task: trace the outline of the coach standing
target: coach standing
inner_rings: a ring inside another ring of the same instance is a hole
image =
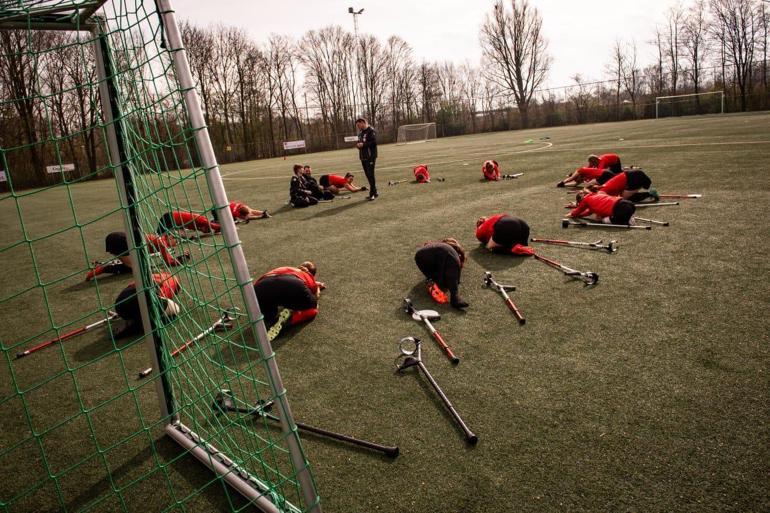
[[[359,130],[358,139],[356,146],[359,150],[359,157],[361,161],[363,169],[370,186],[369,200],[375,200],[378,196],[375,180],[375,164],[377,156],[377,149],[376,134],[374,130],[363,117],[356,120],[356,126]]]

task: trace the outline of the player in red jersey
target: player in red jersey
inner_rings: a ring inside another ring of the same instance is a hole
[[[158,235],[163,235],[169,232],[180,229],[198,231],[206,234],[211,233],[219,233],[221,229],[219,223],[210,221],[203,216],[188,211],[178,210],[165,213],[161,218],[157,230]]]
[[[228,204],[228,209],[234,221],[242,221],[247,222],[252,220],[271,218],[267,210],[260,210],[254,209],[243,203],[232,201]],[[216,210],[213,210],[212,213],[214,221],[218,223],[219,219]]]
[[[604,193],[611,196],[618,196],[636,203],[652,197],[656,202],[660,197],[655,189],[651,187],[652,182],[648,175],[641,169],[632,169],[619,173],[604,183],[600,190]]]
[[[143,328],[135,283],[131,283],[121,291],[115,301],[115,312],[126,321],[125,327],[114,336],[120,338],[137,335],[143,333]],[[180,307],[173,300],[181,287],[179,281],[167,272],[153,274],[152,278],[156,287],[154,291],[157,296],[161,313],[164,319],[171,319],[180,312]]]
[[[430,183],[430,174],[426,165],[420,164],[414,168],[413,172],[417,183]]]
[[[442,304],[450,302],[451,306],[460,309],[465,308],[469,305],[460,297],[459,292],[460,275],[466,259],[465,251],[456,239],[448,238],[439,241],[428,241],[416,253],[414,258],[418,267],[427,279],[428,292],[435,301]],[[446,297],[444,290],[448,290],[450,298]]]
[[[268,329],[268,335],[271,340],[276,337],[284,325],[294,325],[304,322],[310,322],[315,318],[318,312],[318,301],[321,291],[326,286],[315,279],[317,268],[313,262],[307,261],[296,267],[279,267],[268,272],[254,282],[254,289]]]
[[[89,281],[102,274],[123,274],[132,272],[132,261],[130,256],[127,237],[124,232],[112,232],[105,237],[105,251],[117,257],[113,260],[105,263],[95,262],[94,268],[87,273],[85,280]],[[189,254],[185,253],[177,258],[173,256],[170,249],[177,245],[177,240],[169,234],[160,236],[152,234],[147,234],[145,240],[150,253],[159,253],[168,267],[182,265],[185,260],[189,258]]]
[[[518,255],[533,255],[533,250],[528,247],[530,229],[527,223],[521,219],[505,214],[499,214],[494,216],[478,218],[476,225],[476,237],[486,249],[499,253],[510,253]]]
[[[581,193],[577,194],[577,206],[567,215],[575,218],[589,216],[598,221],[607,224],[629,225],[633,223],[633,216],[635,212],[635,207],[632,202],[617,196],[612,196],[608,195],[603,192],[589,193]]]
[[[497,181],[501,179],[501,174],[499,165],[497,161],[493,160],[488,160],[483,163],[482,169],[482,173],[485,180],[490,181]]]
[[[564,187],[568,185],[575,185],[586,182],[590,185],[597,183],[600,185],[604,183],[615,174],[623,171],[620,159],[618,155],[610,153],[599,156],[593,155],[588,156],[588,166],[579,168],[573,173],[563,180],[557,183],[557,187]],[[606,174],[605,171],[609,171],[611,174]]]
[[[351,192],[367,191],[367,187],[365,186],[358,187],[353,185],[354,175],[351,173],[347,173],[343,176],[332,174],[325,174],[320,176],[319,181],[320,186],[329,191],[335,194],[339,194],[344,189]]]

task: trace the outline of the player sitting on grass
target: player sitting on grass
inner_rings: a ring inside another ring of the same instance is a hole
[[[430,183],[430,174],[426,165],[420,164],[414,168],[413,172],[417,183]]]
[[[94,268],[87,273],[85,280],[89,281],[104,273],[115,274],[132,273],[132,262],[130,257],[127,237],[124,232],[112,232],[105,237],[105,251],[117,258],[105,263],[96,262]],[[188,258],[190,254],[186,253],[177,258],[171,254],[170,248],[177,246],[177,240],[169,235],[159,236],[147,233],[146,240],[150,253],[159,253],[167,265],[172,266],[181,265]]]
[[[312,175],[312,171],[311,166],[305,165],[302,170],[302,174],[306,184],[306,187],[317,200],[322,201],[329,201],[334,199],[334,193],[323,188],[319,184]]]
[[[577,206],[567,216],[575,218],[588,217],[606,224],[626,225],[630,225],[634,224],[633,216],[635,212],[635,207],[632,202],[619,196],[612,196],[608,195],[603,192],[581,192],[576,195]]]
[[[271,218],[267,210],[261,211],[262,210],[253,209],[249,206],[245,204],[233,201],[231,201],[228,207],[234,221],[243,221],[248,222],[252,220]],[[218,215],[216,210],[212,210],[212,215],[215,222],[218,222]]]
[[[501,176],[500,169],[498,162],[494,160],[488,160],[483,163],[482,169],[483,179],[487,181],[496,181],[500,180]]]
[[[135,283],[131,283],[121,291],[115,301],[114,311],[127,322],[125,327],[115,335],[115,339],[138,335],[144,333]],[[171,319],[179,313],[180,309],[173,299],[181,288],[177,279],[168,273],[154,273],[152,277],[156,287],[155,292],[160,301],[161,313],[165,319]]]
[[[157,230],[158,235],[163,235],[170,232],[180,230],[191,230],[207,234],[212,233],[219,233],[221,228],[218,223],[210,221],[203,216],[187,211],[179,210],[175,210],[164,214],[161,218]]]
[[[656,190],[651,187],[651,180],[642,169],[631,169],[617,174],[603,184],[600,190],[604,193],[611,196],[619,196],[632,202],[640,202],[651,197],[654,201],[659,201],[659,196]]]
[[[268,329],[268,337],[271,341],[276,338],[284,326],[289,326],[311,321],[315,318],[318,312],[318,300],[325,285],[315,279],[317,268],[313,262],[307,261],[296,267],[279,267],[265,274],[254,282],[254,289]]]
[[[457,240],[452,238],[447,238],[440,241],[430,241],[417,251],[414,258],[418,267],[428,280],[428,292],[435,301],[442,304],[449,302],[453,308],[465,308],[469,305],[458,294],[461,272],[466,258],[464,250]],[[444,290],[448,290],[451,299],[447,298]]]
[[[302,165],[295,164],[293,167],[293,175],[290,182],[290,204],[296,208],[305,208],[309,206],[316,205],[318,201],[313,195],[302,173],[303,169]]]
[[[530,229],[527,223],[521,219],[504,214],[499,214],[491,217],[482,217],[477,220],[476,238],[489,250],[498,253],[508,253],[528,256],[534,254],[533,250],[528,247]]]
[[[602,184],[608,180],[614,174],[619,173],[623,170],[619,156],[612,153],[608,153],[600,156],[592,155],[588,156],[588,166],[579,168],[573,173],[561,181],[557,183],[557,187],[573,186],[582,183],[587,182],[587,186],[595,183]],[[612,173],[609,177],[605,173],[605,171]]]
[[[343,176],[345,177],[333,174],[320,175],[319,182],[320,186],[324,188],[325,191],[328,191],[334,194],[339,194],[344,189],[351,192],[367,191],[367,187],[365,186],[358,187],[353,185],[354,175],[351,173],[347,173]]]

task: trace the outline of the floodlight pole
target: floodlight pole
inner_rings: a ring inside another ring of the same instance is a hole
[[[249,320],[263,359],[266,373],[270,376],[271,392],[278,407],[281,427],[306,507],[310,513],[321,513],[322,509],[315,485],[302,449],[296,425],[292,415],[273,349],[269,341],[244,254],[232,216],[221,214],[227,211],[228,201],[214,151],[203,115],[199,98],[175,13],[170,0],[156,0],[158,11],[162,19],[169,51],[173,61],[173,66],[180,85],[197,149],[216,211],[220,213],[221,232],[229,251],[236,280],[241,290]]]

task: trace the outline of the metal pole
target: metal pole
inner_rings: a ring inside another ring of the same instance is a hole
[[[302,449],[280,374],[264,324],[242,248],[232,216],[220,215],[223,238],[229,249],[236,279],[241,289],[250,323],[255,334],[270,378],[272,393],[279,408],[281,425],[306,505],[313,513],[322,513],[319,498]],[[195,134],[195,140],[202,164],[206,170],[206,178],[217,212],[225,212],[229,204],[207,128],[202,113],[200,102],[191,72],[175,14],[170,0],[158,0],[157,5],[164,24],[169,50],[173,58],[174,66],[183,94],[191,125]]]
[[[160,378],[155,384],[160,401],[161,413],[164,418],[172,415],[172,421],[177,420],[171,384],[165,371],[162,356],[163,343],[151,320],[150,307],[155,286],[148,261],[144,258],[145,252],[136,250],[144,245],[144,234],[141,228],[137,205],[137,197],[132,174],[122,163],[127,162],[127,158],[124,144],[122,118],[118,101],[118,91],[115,79],[115,71],[111,57],[104,19],[95,16],[96,24],[93,32],[99,91],[107,136],[110,164],[113,169],[120,199],[125,215],[124,219],[126,231],[132,242],[129,246],[129,253],[133,262],[133,276],[136,286],[139,307],[146,340],[151,356],[153,367],[159,370]]]

